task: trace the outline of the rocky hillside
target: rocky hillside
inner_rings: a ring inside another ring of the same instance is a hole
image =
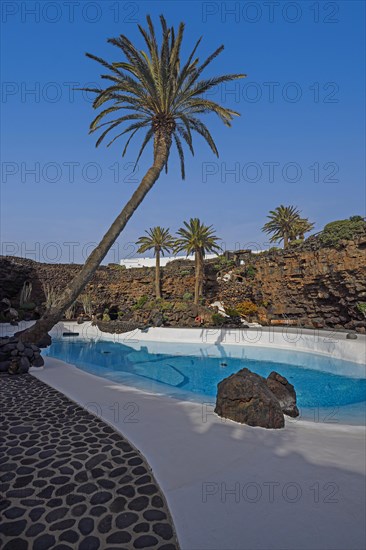
[[[248,301],[258,306],[257,318],[263,324],[295,323],[304,326],[328,327],[354,329],[360,332],[366,332],[366,238],[362,237],[356,241],[342,241],[337,249],[324,247],[316,250],[299,249],[270,251],[260,254],[245,254],[241,265],[235,266],[229,261],[209,261],[206,266],[206,305],[217,300],[234,309],[240,302]],[[136,318],[145,321],[158,311],[162,313],[165,324],[188,326],[192,325],[197,314],[202,314],[202,310],[191,305],[194,288],[194,262],[178,259],[162,269],[162,288],[164,300],[158,304],[154,302],[154,269],[148,268],[126,270],[114,264],[100,267],[85,291],[92,301],[93,312],[103,316]],[[59,292],[81,267],[77,265],[43,264],[30,260],[13,257],[0,257],[0,300],[9,299],[12,307],[19,312],[21,318],[33,318],[42,313],[45,301],[45,285]],[[31,292],[24,302],[24,285],[31,282]],[[79,302],[74,313],[79,315],[84,308]],[[6,320],[5,305],[0,320]]]
[[[219,296],[225,302],[233,305],[244,298],[264,307],[270,319],[282,319],[295,320],[305,326],[325,326],[339,328],[356,329],[364,333],[366,325],[366,237],[356,241],[343,242],[339,248],[321,248],[315,251],[299,250],[277,251],[248,257],[245,267],[234,269],[229,281],[220,283]]]

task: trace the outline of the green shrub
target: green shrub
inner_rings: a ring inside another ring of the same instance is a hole
[[[240,315],[237,309],[236,308],[232,308],[228,307],[229,308],[225,308],[225,313],[231,317],[232,318],[240,317]]]
[[[193,298],[193,294],[189,292],[185,292],[183,296],[183,300],[187,302],[192,300]]]
[[[214,313],[212,316],[212,321],[215,326],[223,326],[225,323],[226,322],[226,318],[220,314],[218,313]]]
[[[151,301],[147,301],[143,306],[143,309],[147,311],[151,311],[153,310],[157,307],[159,307],[157,302],[154,300],[149,300]]]
[[[366,223],[361,216],[353,216],[345,220],[340,220],[328,223],[324,228],[322,232],[318,235],[318,239],[323,246],[327,246],[334,247],[338,246],[341,240],[351,240],[366,233]]]
[[[234,260],[227,259],[225,256],[220,256],[216,259],[216,263],[214,264],[214,268],[218,271],[229,268],[235,266],[235,264]]]
[[[240,316],[250,316],[258,312],[258,306],[252,302],[250,301],[243,301],[236,306],[236,310],[237,310]]]
[[[174,305],[174,311],[179,312],[184,312],[188,310],[189,306],[187,303],[188,302],[176,302]]]
[[[147,295],[142,295],[137,301],[132,308],[133,310],[137,310],[142,309],[147,302],[148,302],[149,298]]]
[[[356,305],[357,310],[366,317],[366,302],[358,302]]]
[[[249,278],[254,278],[256,273],[256,269],[255,266],[251,265],[249,265],[246,269],[246,277]]]
[[[155,303],[156,307],[158,307],[162,312],[167,311],[171,311],[174,307],[174,303],[163,299],[157,299]]]
[[[191,273],[191,271],[189,270],[184,270],[180,272],[180,275],[183,276],[190,275]]]
[[[108,313],[104,313],[102,319],[104,321],[110,321],[110,317]]]

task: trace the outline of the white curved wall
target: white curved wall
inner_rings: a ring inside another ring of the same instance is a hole
[[[117,341],[136,348],[149,343],[149,348],[152,352],[159,342],[176,343],[189,343],[206,346],[212,346],[212,353],[215,353],[214,349],[223,345],[238,346],[238,352],[231,355],[236,356],[244,347],[248,352],[252,346],[259,347],[269,350],[273,349],[292,350],[299,352],[308,352],[365,365],[366,361],[366,336],[357,334],[357,340],[348,340],[345,332],[330,331],[314,329],[314,330],[290,327],[262,327],[246,329],[231,329],[171,328],[151,328],[144,331],[137,330],[122,334],[111,334],[102,332],[96,327],[87,322],[80,325],[74,322],[61,322],[53,328],[50,334],[55,337],[61,336],[64,331],[77,332],[85,338]],[[1,327],[1,336],[10,335],[31,325],[33,322],[27,323],[21,322],[17,328],[5,323]]]
[[[246,329],[227,329],[151,328],[146,331],[137,330],[122,334],[115,334],[103,333],[96,327],[87,322],[81,325],[65,322],[56,326],[50,334],[61,335],[66,330],[79,332],[80,336],[88,338],[101,338],[116,341],[134,346],[138,344],[160,342],[191,343],[195,344],[210,345],[217,347],[224,344],[248,348],[252,346],[270,349],[280,349],[314,353],[361,364],[366,364],[366,336],[358,335],[356,340],[346,340],[346,333],[321,330],[313,330],[298,328],[277,328],[262,327]]]

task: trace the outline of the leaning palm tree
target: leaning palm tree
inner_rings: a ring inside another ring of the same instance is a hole
[[[262,231],[272,235],[270,242],[280,242],[283,240],[285,250],[288,246],[289,241],[293,236],[296,225],[301,220],[300,215],[300,211],[294,206],[285,206],[281,205],[269,213],[268,217],[270,221],[269,221],[263,226]]]
[[[232,120],[238,113],[204,97],[207,91],[220,84],[244,77],[244,74],[230,74],[202,79],[201,75],[208,66],[223,50],[222,45],[201,63],[196,54],[201,38],[197,41],[188,58],[183,62],[181,52],[185,24],[180,23],[177,30],[168,26],[164,17],[160,17],[162,33],[160,48],[151,18],[147,16],[147,28],[138,27],[146,45],[146,50],[137,49],[125,35],[108,40],[125,59],[109,62],[92,54],[86,54],[90,58],[98,62],[106,71],[100,76],[109,83],[106,87],[84,89],[95,94],[94,109],[104,108],[90,124],[90,133],[103,129],[96,143],[96,147],[113,131],[117,132],[107,144],[109,146],[118,139],[128,135],[122,154],[124,156],[133,137],[141,130],[146,131],[136,161],[137,162],[149,142],[153,143],[153,161],[138,187],[76,276],[65,288],[55,304],[45,312],[41,319],[20,337],[25,341],[36,341],[51,329],[61,318],[63,313],[82,291],[135,211],[159,177],[163,169],[167,169],[171,145],[175,144],[180,160],[182,179],[185,175],[183,141],[193,154],[193,132],[204,138],[214,154],[218,156],[217,147],[206,125],[200,120],[200,116],[209,113],[214,113],[229,128]]]
[[[175,242],[174,253],[185,251],[187,255],[195,254],[195,290],[194,303],[198,304],[203,292],[204,268],[204,258],[206,253],[213,253],[218,252],[222,249],[217,243],[220,239],[215,235],[213,226],[206,226],[197,218],[191,218],[189,222],[184,222],[184,226],[177,231],[179,237]]]
[[[138,253],[143,253],[149,250],[154,250],[156,260],[155,271],[155,291],[157,300],[161,298],[161,287],[160,264],[160,255],[164,255],[165,252],[170,252],[174,244],[174,240],[168,229],[163,228],[159,226],[157,226],[145,231],[146,235],[139,238],[136,244],[139,245]]]

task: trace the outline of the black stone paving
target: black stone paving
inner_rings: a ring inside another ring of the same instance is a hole
[[[64,395],[28,374],[19,376],[0,375],[0,547],[4,550],[127,550],[147,548],[162,550],[178,550],[178,545],[172,521],[164,498],[143,456],[122,436],[105,423],[68,399]]]

